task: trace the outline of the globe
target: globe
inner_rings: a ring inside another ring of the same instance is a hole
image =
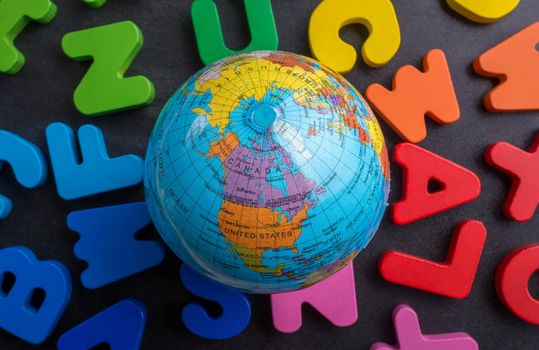
[[[205,276],[233,288],[252,293],[274,293],[300,289],[326,278],[345,266],[366,246],[376,232],[386,207],[389,190],[389,166],[383,135],[374,114],[356,89],[341,76],[313,60],[299,55],[277,51],[257,51],[226,58],[199,71],[177,90],[161,112],[150,137],[145,166],[145,195],[151,217],[162,238],[184,263]]]

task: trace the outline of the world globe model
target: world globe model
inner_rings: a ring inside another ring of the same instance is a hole
[[[181,86],[170,99],[159,116],[150,138],[145,165],[145,193],[150,214],[158,231],[171,249],[194,270],[225,285],[247,292],[272,293],[299,289],[313,284],[331,275],[349,263],[368,243],[376,232],[387,204],[389,189],[389,166],[383,135],[374,114],[356,89],[341,76],[313,60],[299,55],[277,51],[259,51],[226,58],[201,70]]]

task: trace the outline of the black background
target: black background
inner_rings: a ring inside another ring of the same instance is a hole
[[[180,320],[182,305],[197,299],[186,291],[179,279],[179,261],[169,251],[163,265],[98,290],[83,289],[78,278],[87,265],[73,256],[72,248],[79,236],[66,228],[65,217],[71,211],[144,199],[142,188],[138,187],[71,202],[59,199],[50,173],[46,185],[36,190],[24,189],[16,183],[8,166],[1,172],[0,189],[14,201],[13,213],[0,224],[0,247],[23,245],[32,248],[40,259],[58,259],[70,269],[74,283],[72,300],[54,333],[40,348],[53,349],[59,336],[84,320],[125,297],[139,297],[150,311],[142,349],[289,349],[312,348],[367,349],[376,341],[395,342],[390,313],[397,304],[406,303],[416,308],[425,333],[467,332],[479,342],[481,349],[539,349],[539,328],[521,321],[503,307],[496,295],[493,282],[496,266],[509,251],[524,244],[539,241],[539,214],[527,223],[511,222],[500,214],[509,183],[508,179],[487,166],[483,158],[484,149],[493,142],[504,140],[523,148],[528,147],[539,128],[539,115],[535,113],[486,113],[481,97],[493,86],[493,82],[475,75],[471,67],[472,60],[497,43],[539,19],[539,1],[523,0],[517,10],[498,23],[487,25],[475,24],[452,12],[442,0],[395,0],[394,5],[401,25],[402,45],[395,58],[382,69],[371,69],[362,62],[346,77],[362,92],[375,81],[388,86],[396,69],[405,64],[420,66],[422,57],[432,48],[442,48],[447,55],[462,113],[461,120],[449,126],[441,126],[428,122],[428,137],[422,146],[469,168],[481,177],[483,190],[479,199],[461,207],[407,226],[394,225],[386,218],[371,244],[355,261],[359,320],[353,326],[341,329],[333,326],[309,306],[304,307],[302,328],[293,335],[280,334],[272,327],[269,296],[250,296],[253,310],[251,323],[241,335],[227,341],[208,341],[189,334]],[[102,9],[94,10],[75,0],[56,0],[59,10],[53,22],[47,25],[30,24],[15,42],[27,59],[23,70],[15,76],[0,75],[0,128],[15,132],[40,146],[46,154],[44,130],[49,123],[62,120],[74,128],[89,122],[103,128],[111,156],[133,153],[143,156],[151,128],[166,100],[183,81],[204,66],[198,58],[189,10],[191,0],[110,0]],[[145,45],[126,75],[144,74],[154,82],[158,95],[150,107],[89,119],[77,112],[72,103],[73,91],[87,70],[89,62],[74,62],[62,53],[60,42],[64,33],[130,19],[143,30]],[[444,260],[454,225],[467,218],[483,220],[488,230],[488,238],[471,295],[463,300],[453,300],[385,282],[377,272],[377,259],[387,249],[396,249],[431,259]],[[280,49],[309,55],[307,28],[309,18],[318,0],[272,0],[280,38]],[[227,43],[234,49],[242,48],[250,41],[242,0],[218,0]],[[342,31],[343,38],[359,48],[368,33],[360,26],[351,26]],[[35,348],[2,331],[0,335],[0,350]],[[400,197],[401,171],[392,166],[392,202]],[[382,121],[389,148],[401,140]],[[533,294],[539,296],[539,279],[536,273],[529,283]],[[145,236],[158,239],[156,232],[149,228]]]

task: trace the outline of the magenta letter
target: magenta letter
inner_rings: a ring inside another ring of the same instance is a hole
[[[350,326],[356,322],[358,317],[357,312],[356,293],[355,286],[353,265],[351,261],[347,266],[330,277],[310,287],[298,291],[276,294],[271,295],[271,299],[273,320],[274,327],[279,331],[285,333],[293,333],[300,329],[302,323],[301,304],[308,303],[316,309],[332,323],[337,326],[342,327]]]

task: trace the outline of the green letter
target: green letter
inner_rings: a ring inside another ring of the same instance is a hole
[[[71,58],[78,61],[93,59],[93,63],[74,93],[74,103],[78,110],[83,114],[90,116],[95,116],[151,104],[155,95],[154,86],[150,80],[142,76],[124,78],[124,74],[140,50],[143,44],[142,32],[133,22],[125,21],[66,34],[62,41],[62,47],[65,53]]]
[[[87,5],[93,8],[99,8],[104,5],[107,1],[108,0],[83,0]]]
[[[57,10],[56,6],[49,0],[0,0],[0,72],[11,74],[16,74],[24,65],[25,59],[22,53],[14,46],[13,42],[16,37],[25,27],[31,20],[41,23],[48,23],[54,18]]]
[[[245,49],[237,51],[230,50],[225,44],[218,12],[217,8],[213,0],[195,0],[192,5],[191,12],[199,54],[204,64],[210,64],[221,59],[238,53],[259,50],[276,50],[278,47],[278,37],[271,4],[271,0],[244,0],[249,25],[252,39],[250,43]]]

